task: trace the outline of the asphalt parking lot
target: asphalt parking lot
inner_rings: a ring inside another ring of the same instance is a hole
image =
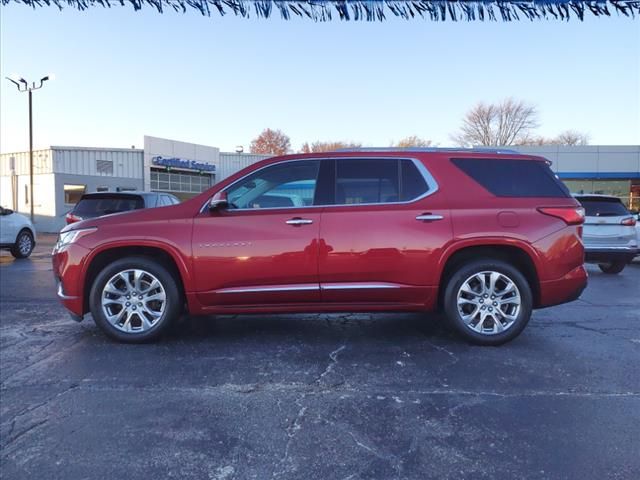
[[[0,391],[1,477],[9,479],[147,478],[245,479],[293,478],[300,479],[557,478],[640,479],[640,264],[636,263],[617,276],[606,276],[590,266],[590,284],[580,300],[564,306],[536,311],[524,335],[499,349],[468,346],[442,327],[438,318],[410,314],[292,315],[253,317],[186,318],[163,342],[149,345],[121,345],[107,340],[89,319],[80,324],[71,320],[56,300],[49,258],[51,239],[46,239],[29,260],[17,261],[3,252],[0,258]]]

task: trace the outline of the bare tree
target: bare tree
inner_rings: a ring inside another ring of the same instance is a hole
[[[280,130],[275,130],[267,128],[256,138],[251,142],[250,149],[251,153],[264,154],[283,155],[290,152],[291,148],[290,138]]]
[[[517,142],[516,145],[531,145],[535,146],[548,145],[564,145],[569,146],[584,145],[588,145],[589,141],[589,135],[585,133],[572,130],[567,130],[552,138],[547,138],[540,136],[530,136],[522,139]]]
[[[325,152],[334,151],[339,149],[356,148],[361,147],[361,143],[354,142],[336,141],[330,142],[316,141],[310,144],[306,142],[302,145],[301,152],[304,153],[308,153]]]
[[[507,98],[500,103],[492,104],[479,103],[466,114],[459,132],[452,136],[453,140],[462,146],[481,145],[485,146],[508,145],[518,144],[531,136],[531,132],[539,125],[537,119],[538,113],[536,107],[528,104],[523,101]]]
[[[400,148],[423,147],[428,147],[432,145],[432,141],[423,139],[415,135],[411,135],[402,139],[397,142],[392,142],[390,146]]]
[[[579,132],[574,130],[568,130],[559,134],[556,138],[554,143],[560,145],[578,146],[579,145],[589,145],[589,135],[583,132]]]

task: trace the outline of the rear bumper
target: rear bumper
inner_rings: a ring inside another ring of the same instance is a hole
[[[621,247],[599,248],[587,248],[585,250],[585,258],[587,262],[623,262],[628,263],[632,261],[634,257],[640,254],[640,250],[636,247]]]
[[[588,282],[588,276],[584,265],[580,265],[561,278],[550,281],[545,281],[540,283],[540,298],[536,308],[542,308],[570,302],[578,299],[586,287]]]

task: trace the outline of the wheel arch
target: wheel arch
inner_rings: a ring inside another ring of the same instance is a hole
[[[451,249],[443,256],[438,283],[438,307],[441,308],[443,303],[443,297],[446,285],[450,277],[460,266],[469,261],[481,258],[490,258],[507,262],[517,268],[525,277],[532,291],[534,307],[540,303],[540,267],[537,255],[531,247],[521,242],[512,242],[500,240],[483,243],[475,242],[457,246]]]
[[[19,236],[25,231],[27,231],[31,236],[35,247],[36,241],[36,237],[35,230],[29,225],[25,224],[20,227],[16,236],[14,243],[17,243]]]
[[[164,266],[177,280],[179,291],[183,299],[187,298],[186,292],[190,289],[191,285],[189,271],[181,255],[169,246],[152,242],[141,242],[134,244],[128,243],[124,245],[108,245],[101,249],[96,249],[86,261],[82,283],[79,288],[82,293],[84,314],[89,311],[89,297],[92,285],[100,271],[115,260],[127,257],[145,257],[158,262]]]

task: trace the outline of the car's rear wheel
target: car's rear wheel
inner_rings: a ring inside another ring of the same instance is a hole
[[[10,251],[13,257],[17,259],[23,259],[29,257],[33,250],[35,244],[33,236],[29,230],[25,229],[20,231],[13,246]]]
[[[521,333],[530,319],[532,308],[532,298],[531,287],[521,272],[508,263],[498,260],[484,259],[467,263],[461,266],[448,277],[443,300],[446,316],[451,326],[467,340],[478,345],[500,345],[513,339]]]
[[[626,262],[608,262],[606,263],[599,263],[598,266],[603,273],[608,274],[617,274],[622,272],[626,266]]]
[[[180,313],[181,306],[180,293],[177,283],[170,272],[161,264],[145,257],[129,257],[114,262],[105,267],[96,277],[90,292],[90,309],[96,323],[108,336],[121,342],[138,343],[155,340],[163,334]]]

